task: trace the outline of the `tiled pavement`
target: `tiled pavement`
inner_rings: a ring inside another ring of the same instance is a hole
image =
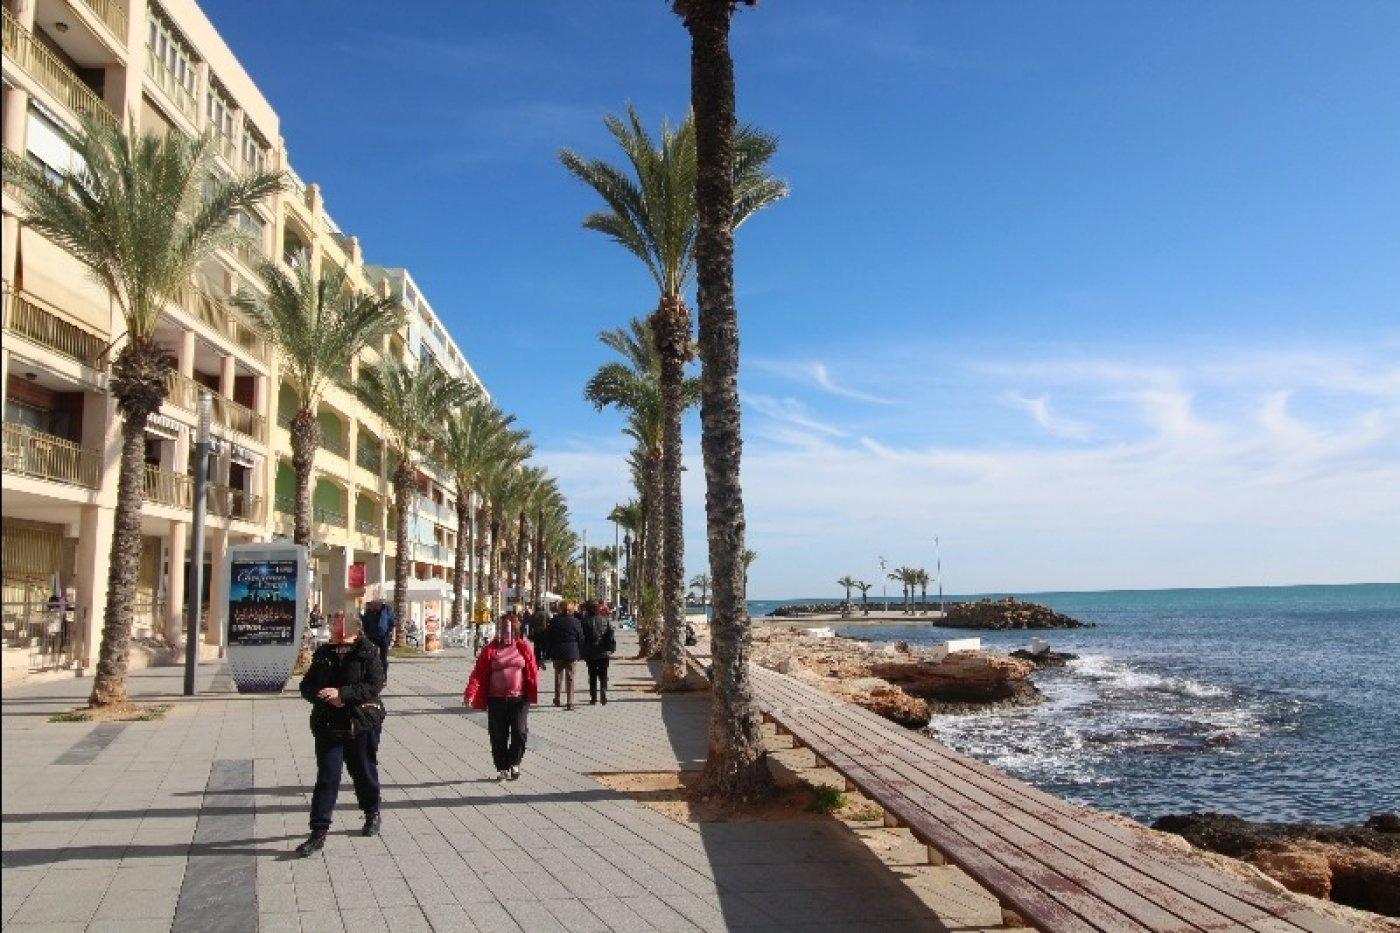
[[[61,681],[8,690],[3,699],[3,928],[7,930],[236,931],[413,930],[921,930],[942,928],[922,902],[843,825],[832,820],[680,825],[602,786],[589,773],[689,769],[702,765],[708,699],[704,695],[657,696],[643,664],[615,661],[610,705],[587,706],[569,713],[546,704],[532,709],[530,747],[519,782],[493,782],[483,717],[460,706],[467,657],[392,660],[388,719],[380,752],[385,828],[378,839],[361,839],[351,786],[343,786],[337,824],[321,858],[290,859],[287,852],[305,835],[314,763],[305,704],[298,696],[244,697],[231,693],[213,665],[200,670],[203,687],[223,689],[179,699],[164,722],[111,725],[49,724],[47,715],[82,701],[90,680]],[[132,690],[144,699],[179,694],[181,671],[169,668],[134,673]]]

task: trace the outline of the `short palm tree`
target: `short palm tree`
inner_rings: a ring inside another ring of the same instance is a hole
[[[626,120],[611,114],[603,119],[629,163],[624,170],[601,160],[587,160],[567,149],[559,155],[566,168],[600,196],[606,208],[585,217],[584,226],[608,236],[641,261],[659,291],[659,302],[650,319],[652,336],[659,355],[662,409],[661,522],[662,545],[661,600],[665,626],[662,648],[663,688],[680,688],[685,684],[684,635],[684,545],[681,492],[683,411],[692,403],[685,387],[685,367],[695,357],[690,313],[682,296],[694,272],[698,219],[695,196],[697,173],[695,127],[689,115],[675,128],[664,124],[658,140],[649,135],[634,108],[629,107]],[[756,212],[787,195],[787,184],[767,176],[766,167],[776,149],[776,139],[744,126],[732,144],[743,153],[735,162],[732,226],[737,227]]]
[[[631,540],[624,556],[626,587],[628,594],[629,604],[635,607],[636,599],[634,572],[636,568],[636,559],[635,554],[638,549],[643,522],[642,505],[640,499],[631,499],[614,507],[608,516],[608,520],[617,524],[630,536]]]
[[[394,297],[377,296],[353,289],[344,270],[334,268],[316,280],[304,266],[289,275],[272,262],[262,262],[258,270],[267,295],[239,295],[233,301],[259,324],[280,350],[283,371],[298,401],[289,427],[295,483],[294,542],[309,546],[312,532],[311,497],[314,457],[323,440],[317,412],[326,385],[333,381],[348,385],[351,360],[365,347],[376,344],[402,324],[403,316]]]
[[[851,605],[851,590],[857,585],[857,581],[850,575],[846,575],[836,581],[838,586],[842,586],[845,590],[845,599],[843,603],[842,610],[843,615],[849,614]]]
[[[409,506],[414,489],[419,459],[432,447],[441,432],[443,424],[455,409],[474,400],[478,394],[475,387],[447,375],[433,363],[425,362],[410,365],[391,358],[379,366],[364,368],[355,388],[360,400],[380,417],[388,447],[395,454],[396,464],[392,478],[397,518],[396,539],[394,609],[397,619],[407,619],[407,590],[409,558]]]
[[[930,575],[926,569],[920,568],[915,571],[915,582],[918,586],[920,590],[920,599],[923,611],[927,611],[928,606],[927,601],[927,593],[930,582]]]
[[[438,441],[439,455],[454,479],[457,517],[457,532],[454,559],[452,625],[460,625],[468,616],[464,614],[469,589],[468,579],[475,580],[476,572],[472,528],[472,503],[488,470],[496,463],[513,456],[517,446],[525,440],[526,432],[513,429],[514,416],[505,414],[488,401],[482,400],[457,407],[447,418]]]
[[[55,176],[39,164],[7,149],[3,156],[3,178],[20,205],[20,223],[72,254],[106,292],[125,320],[125,337],[112,360],[108,386],[122,420],[118,489],[101,643],[89,704],[93,707],[124,705],[134,596],[139,565],[146,424],[167,396],[168,352],[154,336],[162,313],[195,278],[198,269],[220,249],[243,240],[230,221],[281,189],[284,183],[282,173],[260,172],[226,178],[215,171],[211,137],[191,139],[178,132],[140,135],[86,117],[78,134],[62,131],[77,157],[72,166]]]
[[[853,583],[853,587],[859,590],[862,596],[862,602],[863,614],[869,616],[868,592],[873,588],[873,584],[863,581],[858,580]]]
[[[697,574],[691,580],[689,585],[698,593],[702,611],[708,603],[708,599],[711,583],[710,578],[708,574]]]

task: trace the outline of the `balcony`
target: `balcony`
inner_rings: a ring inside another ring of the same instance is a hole
[[[121,2],[117,0],[83,0],[83,3],[99,17],[114,35],[120,45],[125,46],[128,20],[126,11]]]
[[[208,488],[207,506],[210,513],[217,516],[256,523],[261,523],[263,519],[263,502],[262,497],[248,494],[242,490],[236,489],[220,484],[211,484]]]
[[[193,480],[189,475],[177,473],[148,463],[145,468],[145,497],[147,501],[167,506],[183,509],[192,509],[193,496]]]
[[[347,517],[344,512],[332,508],[321,506],[316,506],[313,511],[314,520],[318,523],[341,528],[347,528]]]
[[[379,537],[381,533],[381,526],[377,520],[357,518],[355,522],[355,528],[360,533],[372,537]]]
[[[274,504],[274,509],[276,513],[290,517],[295,515],[296,508],[294,495],[282,495],[280,494],[275,497]]]
[[[321,445],[323,449],[343,459],[347,459],[349,450],[348,445],[348,440],[342,435],[332,435],[323,431],[322,443]]]
[[[3,441],[4,471],[92,489],[97,489],[100,480],[101,460],[99,451],[81,446],[67,439],[37,431],[19,424],[4,424],[3,429]]]
[[[378,476],[382,465],[382,449],[379,445],[367,442],[361,439],[357,445],[356,454],[356,463],[361,467]]]
[[[417,544],[415,548],[415,558],[442,564],[450,563],[453,558],[453,549],[441,544]]]
[[[4,329],[25,337],[61,355],[77,361],[97,371],[106,371],[108,343],[97,335],[60,318],[19,294],[13,297]]]
[[[264,362],[268,359],[266,342],[253,326],[231,311],[224,301],[189,283],[178,292],[177,303],[186,313],[211,327],[255,359]]]
[[[194,95],[181,84],[176,76],[157,55],[154,50],[148,45],[146,50],[147,72],[158,86],[192,124],[198,125],[198,107]]]
[[[6,8],[3,12],[3,52],[40,85],[76,114],[93,117],[115,127],[119,126],[117,118],[96,93],[79,79],[53,52],[37,40]]]
[[[244,434],[260,443],[266,443],[266,418],[245,406],[177,372],[171,371],[167,376],[168,399],[171,403],[191,412],[197,412],[200,395],[208,392],[212,401],[212,417],[213,423]]]
[[[415,507],[419,513],[432,518],[442,524],[452,527],[456,525],[456,515],[444,505],[439,504],[427,497],[419,495],[415,501]]]

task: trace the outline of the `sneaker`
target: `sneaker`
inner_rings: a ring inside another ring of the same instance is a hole
[[[507,770],[500,770],[497,774],[495,780],[498,782],[504,781],[508,777],[509,773]]]
[[[561,704],[560,697],[556,695],[553,700],[553,705],[558,708]]]
[[[326,839],[326,832],[322,831],[314,831],[305,841],[296,847],[295,852],[298,856],[303,858],[308,857],[322,849]]]
[[[605,693],[600,697],[602,705],[606,705],[609,701]]]
[[[597,705],[598,701],[596,697],[592,697],[591,699],[590,697],[590,705]]]
[[[513,766],[509,772],[509,780],[518,780],[520,776],[520,766]]]
[[[566,711],[572,711],[575,709],[574,704],[570,703],[565,706]]]
[[[379,812],[375,812],[366,816],[364,824],[361,833],[362,837],[373,837],[379,834],[381,826],[381,820]]]

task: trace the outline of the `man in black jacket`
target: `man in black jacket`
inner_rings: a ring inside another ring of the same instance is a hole
[[[313,704],[310,720],[317,761],[317,778],[313,794],[309,838],[297,847],[297,854],[305,858],[322,848],[331,825],[343,768],[348,768],[354,785],[357,801],[365,817],[361,835],[375,836],[380,830],[380,787],[377,769],[377,755],[382,719],[380,693],[385,681],[378,648],[362,634],[358,623],[337,612],[331,619],[331,642],[317,649],[299,687],[303,697]]]
[[[546,632],[549,657],[554,664],[555,678],[554,706],[561,706],[561,685],[565,688],[567,710],[573,710],[573,681],[574,665],[581,655],[582,630],[578,619],[573,612],[575,605],[572,601],[565,601],[561,612],[550,620]]]
[[[585,603],[581,622],[582,636],[582,655],[587,667],[590,697],[590,704],[597,704],[600,698],[603,705],[607,704],[608,669],[611,656],[616,650],[615,634],[606,610],[592,603]]]

